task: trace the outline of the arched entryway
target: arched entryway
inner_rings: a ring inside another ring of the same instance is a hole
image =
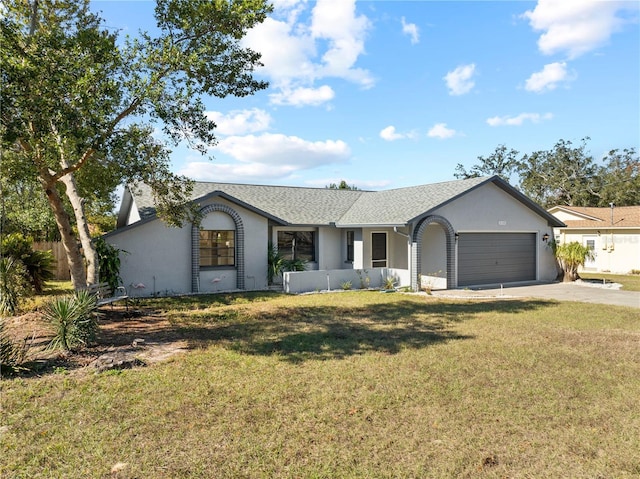
[[[226,205],[218,204],[211,204],[201,208],[200,213],[203,217],[208,214],[214,212],[220,212],[225,213],[231,217],[235,225],[235,240],[236,284],[237,289],[241,290],[245,290],[245,275],[244,228],[242,220],[239,214],[232,208]],[[191,236],[192,244],[192,292],[199,292],[200,266],[200,236],[199,225],[195,223],[192,226],[192,232]]]
[[[445,238],[446,262],[446,270],[447,288],[455,288],[455,233],[453,227],[446,218],[438,215],[432,215],[426,217],[419,222],[414,230],[412,237],[412,272],[411,285],[414,290],[419,290],[421,286],[420,278],[423,273],[422,268],[423,242],[424,234],[428,226],[434,224],[441,226],[444,231]]]

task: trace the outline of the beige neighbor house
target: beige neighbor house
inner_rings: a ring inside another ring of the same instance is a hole
[[[566,227],[558,227],[554,229],[555,240],[560,243],[578,242],[592,249],[594,254],[594,259],[586,261],[583,271],[621,273],[625,274],[635,270],[640,272],[640,206],[608,207],[582,207],[556,206],[547,210],[564,223]]]
[[[126,188],[119,213],[117,228],[105,236],[105,240],[128,253],[121,256],[121,278],[131,296],[267,289],[268,244],[277,245],[279,252],[288,257],[306,260],[306,272],[285,272],[278,280],[284,291],[292,293],[342,288],[349,281],[355,289],[362,286],[379,287],[390,277],[396,286],[446,288],[544,281],[552,281],[557,275],[553,254],[545,241],[562,222],[498,177],[493,176],[381,191],[366,191],[196,182],[192,196],[203,216],[200,224],[187,224],[180,228],[168,228],[156,215],[151,192],[146,186]]]

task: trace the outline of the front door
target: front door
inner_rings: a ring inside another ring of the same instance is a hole
[[[372,262],[372,267],[387,267],[387,232],[373,232],[372,235],[372,256],[371,254]]]
[[[596,243],[597,235],[584,235],[583,238],[583,245],[589,249],[593,255],[592,259],[587,258],[585,261],[584,268],[587,269],[592,269],[590,270],[596,269],[596,258],[597,252],[596,247]]]

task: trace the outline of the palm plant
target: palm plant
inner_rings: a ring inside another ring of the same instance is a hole
[[[551,245],[554,251],[556,259],[562,271],[563,282],[570,282],[579,279],[578,268],[584,265],[587,259],[593,259],[594,255],[592,250],[578,242],[571,242],[558,245],[555,242]]]

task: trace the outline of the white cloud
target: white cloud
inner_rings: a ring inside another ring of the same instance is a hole
[[[566,53],[570,60],[593,50],[607,43],[612,34],[620,29],[626,20],[616,14],[628,8],[638,8],[633,2],[624,2],[593,0],[539,0],[535,8],[525,12],[522,16],[528,19],[531,26],[535,31],[544,31],[538,40],[539,49],[543,54]]]
[[[235,110],[230,112],[226,115],[220,112],[212,111],[206,112],[207,118],[215,122],[217,127],[215,132],[224,135],[237,135],[257,132],[266,130],[269,128],[272,118],[266,111],[255,108],[250,110]]]
[[[218,162],[191,162],[178,173],[197,180],[212,181],[258,181],[267,179],[277,179],[290,176],[301,170],[306,170],[329,164],[344,163],[349,159],[351,153],[347,144],[341,140],[309,141],[293,136],[265,133],[260,135],[234,136],[222,139],[213,150],[226,154],[236,161],[224,163]]]
[[[261,135],[235,136],[222,139],[215,148],[239,161],[246,162],[256,162],[274,164],[295,164],[304,167],[309,167],[346,160],[350,154],[350,150],[347,144],[340,140],[331,140],[311,142],[295,136],[288,136],[281,134],[272,134],[266,133]]]
[[[374,80],[370,72],[364,69],[356,67],[357,60],[365,52],[365,40],[370,27],[370,22],[366,16],[356,14],[355,0],[317,0],[307,18],[303,14],[310,8],[307,2],[296,2],[292,0],[282,0],[277,3],[275,13],[247,33],[243,41],[244,45],[261,53],[264,66],[259,71],[270,80],[271,88],[275,90],[274,98],[279,104],[296,105],[303,105],[287,98],[294,92],[320,92],[320,96],[314,96],[314,101],[303,104],[318,105],[329,99],[326,88],[314,86],[315,82],[322,79],[337,78],[348,80],[364,88],[373,86]]]
[[[438,123],[433,126],[427,133],[428,137],[434,138],[445,139],[450,138],[456,135],[458,133],[453,129],[447,128],[446,123]]]
[[[406,23],[405,17],[401,17],[402,27],[402,32],[410,36],[412,44],[417,44],[419,41],[419,30],[416,24],[412,23]]]
[[[370,27],[370,23],[367,17],[363,15],[356,16],[355,0],[317,0],[312,12],[311,33],[314,39],[327,40],[329,47],[322,57],[323,62],[319,69],[320,77],[331,76],[348,79],[366,87],[372,86],[373,80],[367,71],[353,67],[359,57],[364,51],[364,42],[366,34]]]
[[[542,71],[534,73],[525,81],[525,90],[538,93],[553,90],[562,82],[566,83],[575,79],[575,75],[570,75],[567,70],[567,66],[566,62],[555,62],[544,66]]]
[[[273,85],[277,87],[301,80],[314,81],[316,67],[312,60],[316,50],[313,38],[308,33],[294,31],[295,27],[293,20],[283,21],[269,17],[262,23],[248,31],[243,41],[245,45],[261,53],[261,62],[265,65],[259,71],[270,79]]]
[[[538,113],[522,113],[514,117],[505,116],[501,117],[497,116],[487,119],[486,122],[491,126],[521,126],[525,121],[529,121],[533,123],[539,123],[545,120],[549,120],[553,118],[552,113],[546,113],[542,115]]]
[[[468,93],[473,88],[475,84],[472,78],[475,73],[475,64],[460,65],[454,70],[449,72],[443,78],[445,81],[450,95],[462,95]]]
[[[318,88],[308,88],[302,87],[294,89],[283,88],[279,93],[269,94],[271,104],[282,105],[303,106],[308,105],[317,106],[333,99],[335,95],[335,93],[332,88],[326,85],[324,85]]]
[[[295,173],[296,169],[288,165],[270,165],[255,163],[246,164],[244,163],[234,163],[190,162],[182,169],[177,173],[199,181],[226,182],[252,182],[283,178]]]
[[[401,133],[396,132],[395,126],[388,126],[381,130],[379,136],[383,139],[387,141],[393,141],[402,139],[406,139],[415,138],[415,132]]]

